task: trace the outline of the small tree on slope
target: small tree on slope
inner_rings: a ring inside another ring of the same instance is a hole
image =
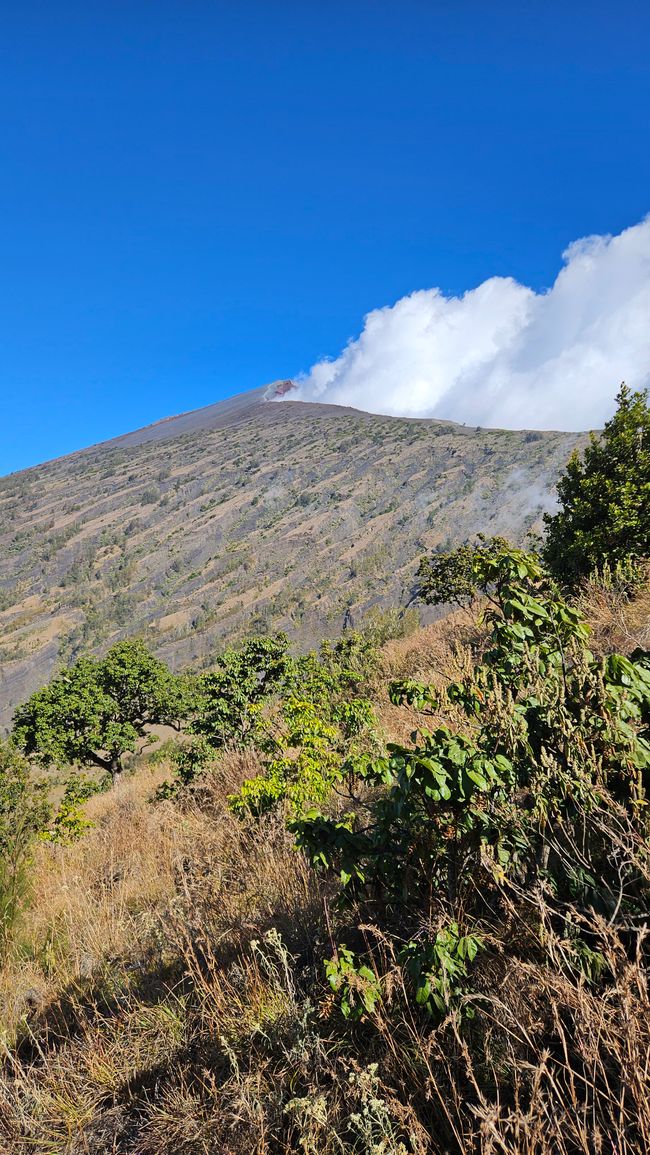
[[[582,457],[575,451],[557,487],[560,509],[555,515],[545,515],[547,534],[543,554],[547,567],[558,580],[571,587],[590,574],[604,567],[637,562],[650,556],[650,414],[647,391],[633,392],[623,384],[617,397],[617,410],[599,438],[592,435]]]
[[[46,766],[68,764],[93,765],[110,772],[114,781],[121,771],[123,754],[136,750],[139,742],[154,724],[178,725],[183,712],[183,684],[172,675],[164,663],[154,657],[140,640],[128,640],[115,644],[102,660],[82,659],[56,677],[15,712],[14,720],[14,739],[27,755]]]

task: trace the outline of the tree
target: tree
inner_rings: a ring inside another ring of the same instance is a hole
[[[186,708],[184,682],[174,677],[165,664],[150,653],[141,640],[119,641],[102,660],[83,658],[57,676],[45,687],[34,694],[14,715],[14,739],[26,754],[45,766],[66,764],[93,765],[110,773],[114,781],[121,772],[123,755],[136,750],[155,723],[178,726]]]
[[[500,536],[489,538],[479,533],[475,544],[465,543],[451,551],[439,551],[421,558],[417,573],[417,586],[416,597],[428,605],[442,605],[453,604],[461,607],[474,600],[479,592],[477,566],[478,557],[497,558],[510,543]]]
[[[560,509],[555,515],[545,515],[547,530],[543,554],[546,565],[554,576],[569,587],[575,586],[582,578],[603,567],[637,562],[650,556],[650,414],[647,391],[632,392],[623,383],[617,397],[617,410],[599,437],[592,435],[582,457],[577,451],[573,454],[557,487]]]
[[[221,657],[213,670],[199,679],[196,714],[191,726],[192,732],[203,736],[215,750],[229,744],[244,746],[252,744],[260,737],[262,724],[261,707],[281,686],[291,663],[287,653],[288,640],[284,634],[273,637],[256,637],[249,640],[239,649],[228,648]]]
[[[351,631],[336,642],[324,641],[319,650],[293,659],[288,655],[286,635],[252,638],[239,649],[228,648],[210,673],[198,678],[190,731],[197,737],[174,752],[175,779],[162,785],[158,798],[177,798],[195,780],[221,747],[254,747],[265,757],[263,773],[245,780],[240,790],[229,798],[232,810],[241,815],[260,814],[279,805],[299,813],[307,803],[324,800],[330,789],[334,773],[344,757],[373,734],[374,716],[370,702],[362,696],[376,663],[376,649],[367,635]]]

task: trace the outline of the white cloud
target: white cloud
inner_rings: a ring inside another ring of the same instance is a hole
[[[580,429],[599,427],[612,414],[614,396],[622,379],[635,388],[650,384],[650,217],[616,236],[591,236],[572,243],[563,255],[564,265],[551,289],[540,294],[510,278],[493,277],[459,297],[447,297],[438,289],[421,290],[366,315],[363,331],[335,360],[322,360],[297,382],[298,388],[290,397],[347,405],[371,412],[410,416],[434,416],[487,426]]]

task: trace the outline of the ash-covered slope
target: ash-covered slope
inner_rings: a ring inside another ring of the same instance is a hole
[[[300,647],[340,630],[348,606],[357,619],[372,605],[402,603],[409,597],[418,556],[428,548],[456,543],[481,530],[521,539],[528,529],[539,527],[543,510],[552,506],[555,480],[581,435],[482,430],[436,421],[383,417],[337,407],[296,402],[266,403],[262,388],[0,480],[0,719],[6,725],[15,706],[47,680],[56,666],[83,651],[98,650],[123,635],[138,633],[173,666],[208,664],[220,645],[252,630],[285,629]]]
[[[187,433],[224,428],[256,415],[257,411],[265,404],[264,397],[267,390],[262,387],[196,410],[189,411],[163,419],[141,429],[115,438],[108,442],[103,443],[102,448],[115,447],[132,447],[149,442],[172,438]]]

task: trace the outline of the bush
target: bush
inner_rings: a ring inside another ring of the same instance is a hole
[[[241,747],[259,742],[265,732],[261,708],[281,687],[290,665],[290,660],[287,653],[288,640],[285,635],[279,634],[273,637],[254,637],[238,649],[228,648],[215,665],[214,669],[200,678],[197,687],[198,693],[195,715],[190,728],[192,732],[203,737],[214,750],[229,745]]]
[[[390,964],[379,983],[393,985],[396,966],[416,1003],[436,1015],[447,1013],[467,990],[468,973],[482,945],[481,920],[520,891],[542,886],[578,965],[593,978],[598,969],[598,940],[581,941],[577,929],[581,917],[596,914],[618,925],[646,917],[650,889],[644,856],[634,849],[647,844],[647,793],[650,782],[650,659],[644,653],[595,659],[588,648],[588,628],[578,611],[563,599],[534,556],[509,548],[476,550],[465,584],[487,590],[491,602],[484,616],[490,631],[483,663],[468,677],[447,687],[446,697],[468,719],[464,732],[441,724],[413,736],[413,746],[389,745],[381,757],[351,758],[339,776],[349,782],[349,808],[344,815],[328,817],[314,810],[291,824],[299,843],[318,870],[339,874],[339,905],[361,910],[366,940],[372,927]],[[437,715],[441,705],[436,691],[411,681],[392,685],[391,700]],[[346,956],[346,967],[378,968],[372,950],[356,962]],[[351,986],[331,965],[343,998],[350,1004]],[[612,836],[624,842],[612,853]],[[627,834],[620,833],[623,814]]]
[[[340,773],[341,764],[345,757],[366,747],[374,735],[374,713],[371,703],[362,694],[376,661],[376,651],[371,641],[362,634],[351,632],[335,643],[323,642],[318,654],[313,653],[287,663],[282,688],[283,698],[273,719],[268,719],[258,734],[258,748],[271,756],[267,759],[264,773],[245,781],[240,791],[230,798],[231,809],[241,815],[248,813],[259,815],[284,804],[292,815],[300,814],[311,804],[324,802]]]
[[[477,561],[480,556],[487,558],[497,558],[508,545],[507,541],[502,537],[487,538],[479,533],[475,544],[466,543],[453,550],[436,552],[421,559],[416,576],[418,597],[428,605],[463,605],[477,597],[480,579],[478,575]]]
[[[617,397],[617,410],[598,439],[593,435],[581,458],[577,452],[573,454],[557,487],[560,509],[555,515],[545,515],[546,537],[543,554],[546,565],[555,577],[573,588],[585,577],[607,565],[613,570],[650,557],[650,414],[647,391],[633,393],[623,384]]]
[[[90,798],[106,789],[110,782],[110,778],[106,777],[101,781],[97,782],[83,774],[74,774],[66,780],[63,795],[51,822],[41,833],[41,838],[45,841],[61,845],[68,845],[76,841],[88,830],[92,828],[93,823],[85,817],[82,804]]]

